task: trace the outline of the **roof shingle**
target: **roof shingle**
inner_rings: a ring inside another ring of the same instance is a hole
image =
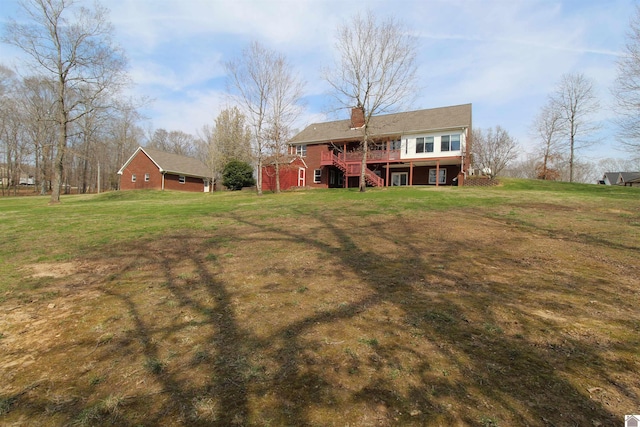
[[[206,165],[201,161],[195,158],[165,152],[152,148],[145,147],[141,148],[159,167],[162,171],[182,175],[207,178],[211,178],[211,173]]]
[[[371,136],[385,136],[400,135],[430,131],[458,128],[471,127],[472,119],[472,107],[470,103],[461,105],[376,116],[372,117],[369,126]],[[330,141],[351,140],[359,138],[362,134],[360,129],[351,129],[351,119],[311,124],[291,139],[290,144],[310,144]]]

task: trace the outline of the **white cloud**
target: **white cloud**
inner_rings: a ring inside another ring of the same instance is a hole
[[[204,123],[211,123],[225,103],[223,62],[238,55],[248,42],[256,40],[285,54],[307,83],[308,110],[300,121],[322,121],[329,102],[326,96],[327,86],[321,79],[320,69],[332,65],[335,29],[360,10],[371,9],[380,17],[395,15],[401,27],[419,36],[420,91],[416,109],[471,102],[474,106],[474,122],[481,126],[501,125],[526,142],[530,122],[563,73],[582,72],[596,81],[603,105],[609,104],[609,87],[615,76],[615,61],[623,47],[628,20],[636,11],[630,0],[517,0],[356,0],[348,2],[336,0],[120,0],[107,3],[118,38],[130,57],[132,77],[138,87],[134,90],[157,100],[148,112],[155,126],[195,133]],[[15,10],[16,0],[3,0],[10,5],[0,12],[0,21]],[[0,45],[0,55],[5,63],[16,54]],[[603,112],[598,118],[608,118],[611,112]]]

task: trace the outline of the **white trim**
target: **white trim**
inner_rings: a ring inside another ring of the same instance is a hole
[[[392,172],[391,175],[391,186],[408,186],[409,184],[409,173],[407,172]],[[396,185],[394,184],[394,180],[395,176],[399,178],[400,183]],[[402,176],[406,177],[405,178],[405,184],[402,184]]]

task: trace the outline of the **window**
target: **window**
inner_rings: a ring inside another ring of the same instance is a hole
[[[432,153],[434,150],[434,139],[433,135],[428,137],[424,137],[416,138],[416,153]]]
[[[314,183],[320,183],[321,181],[321,177],[322,173],[321,169],[315,169],[314,172]]]
[[[425,151],[428,152],[433,152],[434,150],[434,137],[432,136],[430,136],[425,138]]]
[[[441,136],[441,151],[450,151],[450,136],[448,135],[445,135]]]
[[[149,182],[150,180],[150,175],[149,173],[145,173],[145,177],[144,178],[145,182]]]
[[[299,145],[295,146],[295,154],[302,157],[306,156],[307,152],[307,146],[305,145]]]
[[[180,184],[185,184],[186,180],[186,177],[181,175],[180,177],[179,175],[179,180],[178,180]]]
[[[136,174],[132,174],[131,178],[131,182],[136,182]]]
[[[451,135],[451,151],[459,151],[460,149],[460,135],[458,134],[454,135]]]
[[[429,169],[429,173],[428,182],[430,184],[436,184],[436,169]],[[439,169],[439,177],[438,184],[445,184],[446,182],[446,169]]]
[[[401,144],[402,146],[401,140],[390,141],[390,150],[397,150],[397,151],[401,150]]]
[[[441,136],[441,151],[460,151],[460,134],[454,134],[452,135],[445,135]]]

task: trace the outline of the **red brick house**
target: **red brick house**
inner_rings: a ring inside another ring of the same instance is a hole
[[[279,164],[280,188],[282,191],[290,189],[294,187],[306,187],[306,172],[308,168],[303,158],[298,156],[293,157],[293,158]],[[276,179],[275,166],[272,162],[266,161],[262,169],[262,185],[263,191],[276,191]]]
[[[376,116],[372,117],[369,124],[370,138],[366,175],[368,184],[374,186],[437,185],[462,185],[469,169],[472,125],[472,104],[461,105]],[[322,188],[341,187],[357,187],[359,183],[362,154],[360,150],[364,121],[362,110],[353,108],[352,119],[312,124],[293,137],[290,142],[290,154],[300,156],[306,165],[305,186]]]
[[[194,158],[164,152],[156,149],[139,147],[118,172],[120,176],[120,190],[142,189],[175,190],[197,192],[210,192],[211,173],[203,162]]]

